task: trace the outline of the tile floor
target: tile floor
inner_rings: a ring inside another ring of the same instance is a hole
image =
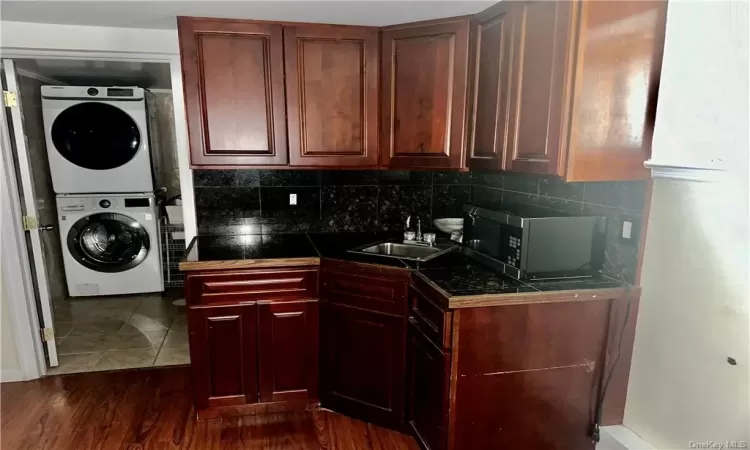
[[[58,300],[54,302],[55,332],[60,366],[48,370],[48,375],[160,366],[180,365],[189,364],[188,340],[185,307],[174,306],[172,302],[180,296],[181,290],[162,296],[158,294],[106,297],[93,297]]]

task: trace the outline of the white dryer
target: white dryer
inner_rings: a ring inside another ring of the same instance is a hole
[[[164,291],[159,242],[157,210],[153,194],[89,194],[72,196],[57,196],[58,215],[63,251],[63,258],[68,288],[70,296],[114,295]]]
[[[135,87],[51,86],[41,86],[42,102],[47,150],[53,187],[57,194],[132,192],[153,192],[153,179],[147,125],[146,106],[143,89]]]

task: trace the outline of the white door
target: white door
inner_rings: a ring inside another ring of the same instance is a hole
[[[15,153],[15,158],[18,168],[18,184],[23,217],[18,217],[18,221],[23,221],[26,233],[29,255],[29,262],[33,267],[34,279],[38,314],[41,328],[41,334],[45,347],[49,365],[53,368],[59,364],[54,333],[53,313],[47,272],[43,254],[42,243],[40,233],[50,231],[50,227],[37,223],[38,214],[28,150],[22,115],[22,109],[14,61],[3,58],[2,63],[4,74],[4,98],[6,106],[4,115],[8,123],[8,128],[13,130],[13,139],[11,145]]]

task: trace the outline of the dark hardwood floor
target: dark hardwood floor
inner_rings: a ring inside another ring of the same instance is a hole
[[[197,421],[192,406],[189,367],[91,373],[60,376],[27,382],[5,383],[0,386],[0,449],[64,450],[113,449],[143,450],[182,449],[301,449],[352,449],[361,450],[418,449],[415,441],[409,436],[325,410],[294,412]]]

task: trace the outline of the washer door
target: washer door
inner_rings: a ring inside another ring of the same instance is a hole
[[[147,257],[150,247],[150,242],[148,234],[141,224],[132,218],[121,214],[113,213],[100,213],[85,217],[77,221],[70,230],[67,237],[67,245],[70,252],[77,261],[86,267],[95,271],[112,273],[125,271],[137,266]]]
[[[141,133],[135,121],[125,112],[119,108],[110,104],[97,102],[87,102],[74,105],[61,112],[54,121],[51,128],[51,137],[56,149],[66,160],[80,167],[93,170],[108,170],[122,166],[132,159],[139,150],[141,142]]]

